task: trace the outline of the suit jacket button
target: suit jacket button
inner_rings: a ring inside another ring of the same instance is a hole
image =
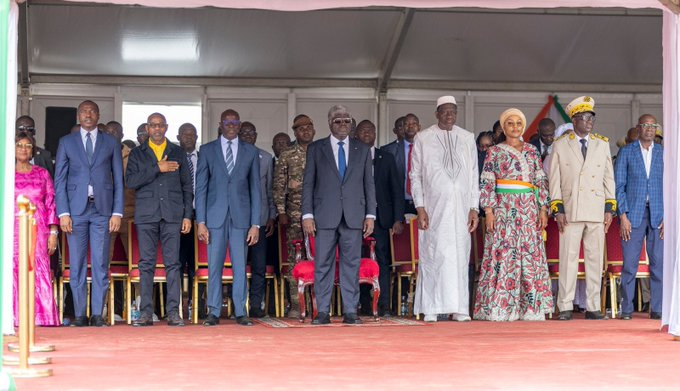
[[[160,200],[162,201],[165,199],[162,197],[160,197]]]

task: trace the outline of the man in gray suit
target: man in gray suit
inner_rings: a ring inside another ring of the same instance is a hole
[[[302,206],[302,220],[303,230],[306,235],[316,237],[315,280],[314,288],[319,312],[312,324],[330,324],[329,312],[331,295],[334,283],[336,263],[336,249],[339,245],[340,283],[343,303],[344,323],[360,325],[361,321],[357,315],[359,292],[358,272],[360,264],[362,237],[367,237],[373,232],[376,209],[375,187],[372,172],[372,160],[369,147],[358,140],[349,138],[352,120],[349,110],[345,106],[337,105],[330,108],[328,118],[331,135],[308,145],[303,183]]]
[[[255,147],[236,139],[241,126],[239,114],[230,108],[221,114],[220,127],[220,135],[218,139],[202,146],[196,173],[195,200],[198,239],[208,244],[208,306],[209,312],[204,322],[205,327],[218,325],[222,306],[222,272],[228,245],[232,264],[233,278],[232,296],[237,324],[245,326],[252,326],[252,321],[246,316],[245,309],[247,295],[246,274],[245,270],[247,246],[256,244],[259,238],[260,222],[260,183],[259,154]]]
[[[250,308],[249,313],[251,317],[260,318],[264,317],[266,313],[261,306],[263,301],[266,283],[265,278],[267,259],[268,254],[267,249],[267,242],[264,238],[269,238],[274,232],[274,219],[276,216],[276,210],[274,206],[272,194],[272,180],[273,172],[272,155],[265,151],[256,147],[259,155],[260,173],[260,228],[259,237],[264,239],[252,246],[249,252],[249,259],[251,267],[250,302]],[[242,122],[239,134],[239,139],[244,142],[254,146],[257,139],[257,131],[255,125],[249,122]]]

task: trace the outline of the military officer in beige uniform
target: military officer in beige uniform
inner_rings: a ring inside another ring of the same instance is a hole
[[[560,233],[559,289],[557,303],[560,311],[559,320],[568,320],[572,318],[573,302],[577,277],[580,246],[583,240],[585,262],[587,309],[585,319],[605,319],[600,310],[600,295],[605,243],[605,235],[612,221],[612,215],[616,208],[614,175],[608,138],[591,132],[595,122],[594,101],[591,97],[582,96],[573,100],[566,109],[575,127],[554,141],[550,164],[549,183],[551,200],[551,210],[555,217]]]

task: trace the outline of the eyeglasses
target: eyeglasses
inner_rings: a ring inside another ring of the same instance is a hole
[[[661,125],[657,123],[652,124],[648,123],[643,123],[645,124],[639,124],[640,127],[645,130],[654,129],[655,131],[661,129]]]
[[[594,115],[592,114],[579,114],[581,115],[576,115],[572,118],[586,122],[596,123],[595,122],[596,120]]]
[[[240,125],[242,121],[238,120],[223,120],[222,123],[225,127],[229,126],[233,126],[235,127]]]
[[[16,145],[16,148],[21,149],[31,149],[33,148],[33,144],[29,143],[24,143],[18,142],[14,145]]]
[[[349,124],[353,121],[352,120],[351,118],[336,118],[331,121],[331,123],[336,125],[345,124]]]
[[[18,131],[28,131],[33,132],[35,131],[35,127],[31,126],[24,126],[22,125],[17,128]]]
[[[169,124],[157,123],[148,123],[147,126],[152,129],[162,129],[167,127],[168,125]]]

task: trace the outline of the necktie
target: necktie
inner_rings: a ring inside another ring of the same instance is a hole
[[[587,152],[586,139],[582,139],[580,140],[581,146],[581,150],[584,160],[586,159]]]
[[[187,153],[187,155],[188,167],[189,167],[192,179],[194,178],[194,166],[192,160],[192,153]]]
[[[338,168],[340,179],[344,179],[344,177],[346,169],[346,159],[345,152],[343,146],[344,146],[344,142],[340,141],[341,142],[338,142],[339,149],[338,150]]]
[[[407,165],[406,180],[406,191],[408,195],[412,195],[411,192],[411,183],[410,174],[412,166],[412,159],[413,143],[409,144],[408,159]]]
[[[234,167],[234,163],[232,147],[232,142],[231,140],[227,142],[227,147],[225,155],[225,160],[228,174],[230,175]]]
[[[90,131],[89,133],[88,131],[86,134],[86,152],[88,160],[88,162],[91,166],[92,163],[93,157],[93,144]]]

